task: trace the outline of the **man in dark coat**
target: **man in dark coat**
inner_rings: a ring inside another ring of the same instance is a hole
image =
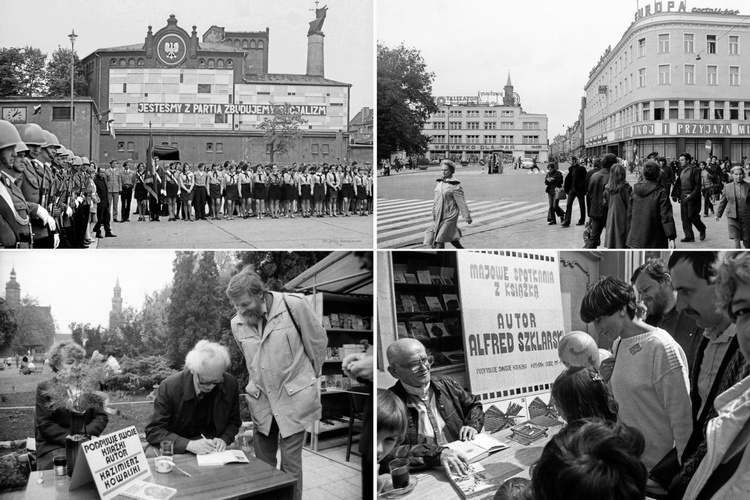
[[[578,200],[580,211],[580,218],[576,225],[584,225],[586,212],[585,209],[586,181],[587,173],[585,168],[579,164],[578,159],[574,156],[572,159],[572,164],[568,169],[568,173],[564,181],[564,189],[567,195],[566,209],[565,218],[562,227],[569,227],[571,222],[573,203],[576,198]]]
[[[692,156],[688,153],[682,153],[678,159],[682,168],[677,182],[675,191],[672,197],[678,197],[681,204],[681,216],[683,229],[685,236],[680,242],[694,242],[695,240],[693,229],[693,225],[698,229],[701,241],[705,240],[706,234],[706,226],[701,220],[700,216],[701,198],[701,171],[696,164],[692,162]]]
[[[590,238],[585,243],[585,247],[590,249],[597,248],[600,244],[600,237],[606,223],[607,213],[607,207],[604,203],[604,196],[605,188],[609,180],[611,166],[617,162],[617,157],[613,154],[609,153],[604,156],[601,161],[601,170],[592,175],[587,186],[586,192],[589,215],[591,226]]]
[[[111,232],[110,223],[110,217],[107,181],[104,170],[104,167],[99,167],[98,172],[94,179],[97,195],[101,201],[97,205],[97,222],[93,228],[97,238],[102,238],[101,231],[102,224],[104,227],[106,237],[117,237]]]
[[[661,185],[663,186],[666,192],[668,198],[669,198],[672,186],[675,181],[675,173],[669,165],[665,157],[659,157],[657,160],[661,171],[660,180]]]
[[[232,443],[241,425],[238,381],[226,371],[231,364],[227,347],[202,339],[186,357],[184,370],[170,376],[160,384],[154,404],[154,412],[145,430],[147,441],[157,449],[163,440],[173,441],[175,453],[186,453],[202,454],[225,450],[227,445]]]

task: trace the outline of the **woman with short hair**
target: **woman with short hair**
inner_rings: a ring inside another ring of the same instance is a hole
[[[239,178],[238,182],[240,191],[241,203],[241,215],[244,220],[252,216],[252,201],[253,179],[253,175],[249,165],[243,161],[239,163],[241,171],[239,174]]]
[[[180,193],[182,204],[182,220],[193,221],[191,211],[194,193],[193,192],[195,184],[194,176],[188,163],[183,163],[182,171],[178,178],[180,187]]]
[[[134,192],[135,198],[137,202],[137,208],[139,216],[139,221],[145,221],[146,217],[147,205],[149,194],[145,187],[144,177],[145,175],[145,164],[141,161],[137,166],[136,173],[134,181],[135,185]]]
[[[180,188],[177,176],[175,163],[171,163],[165,172],[165,176],[166,194],[168,201],[169,216],[168,221],[177,221],[177,200]]]
[[[731,177],[733,182],[725,184],[723,190],[716,212],[716,221],[718,222],[722,215],[726,212],[728,227],[729,238],[734,241],[734,247],[737,249],[741,248],[741,243],[744,243],[745,248],[750,248],[750,207],[748,204],[748,196],[750,193],[750,185],[745,180],[745,172],[742,166],[735,166],[730,169]]]
[[[220,220],[222,198],[223,184],[224,181],[223,174],[221,174],[217,165],[213,164],[211,168],[211,172],[208,179],[211,210],[211,215],[213,220]]]
[[[433,208],[432,206],[433,225],[426,233],[425,243],[432,248],[444,248],[446,242],[450,242],[456,248],[463,248],[459,241],[462,235],[458,225],[459,213],[469,225],[473,222],[460,182],[454,177],[455,165],[451,160],[441,160],[442,178],[438,179],[434,191]]]
[[[230,163],[227,167],[224,179],[226,196],[225,213],[225,219],[229,220],[233,220],[233,218],[235,203],[239,201],[239,196],[238,175],[234,164]]]
[[[262,220],[265,213],[265,202],[267,191],[267,177],[264,168],[262,164],[257,164],[256,167],[253,179],[253,197],[255,201],[255,209],[258,220]]]
[[[657,162],[650,160],[643,165],[642,171],[643,179],[637,182],[632,190],[627,212],[627,225],[629,229],[625,245],[630,248],[675,248],[675,241],[677,236],[671,203],[668,192],[664,187],[662,180],[664,174]]]
[[[604,243],[608,249],[625,248],[629,230],[627,215],[628,214],[632,188],[626,180],[626,171],[622,164],[616,163],[611,168],[610,176],[604,192],[604,203],[607,208],[606,231],[606,235]]]

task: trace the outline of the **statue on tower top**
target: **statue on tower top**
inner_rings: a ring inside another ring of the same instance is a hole
[[[316,15],[316,19],[310,22],[310,27],[308,33],[308,35],[321,31],[326,17],[327,11],[327,5],[322,8],[317,8],[318,3],[316,0],[316,7],[315,11]]]

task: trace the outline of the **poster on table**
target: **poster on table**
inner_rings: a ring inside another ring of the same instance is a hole
[[[482,252],[467,251],[457,253],[458,271],[464,332],[464,344],[470,390],[481,398],[484,404],[499,400],[548,392],[552,383],[562,370],[557,353],[558,342],[564,331],[558,257],[557,252],[504,251]]]
[[[83,485],[93,480],[102,500],[108,500],[120,494],[122,490],[133,481],[137,479],[144,480],[151,477],[151,471],[147,460],[136,428],[132,426],[128,428],[95,438],[81,445],[81,451],[78,455],[70,485],[71,490]]]

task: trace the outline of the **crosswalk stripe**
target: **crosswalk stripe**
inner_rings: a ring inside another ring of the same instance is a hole
[[[430,208],[433,201],[407,200],[390,200],[380,199],[378,203],[378,247],[383,248],[391,248],[417,244],[421,244],[424,231],[433,222]],[[462,225],[462,231],[465,236],[475,233],[504,227],[528,220],[529,218],[546,216],[546,212],[540,210],[548,206],[546,202],[534,203],[501,200],[489,202],[467,202],[473,214],[473,222],[472,226]]]

